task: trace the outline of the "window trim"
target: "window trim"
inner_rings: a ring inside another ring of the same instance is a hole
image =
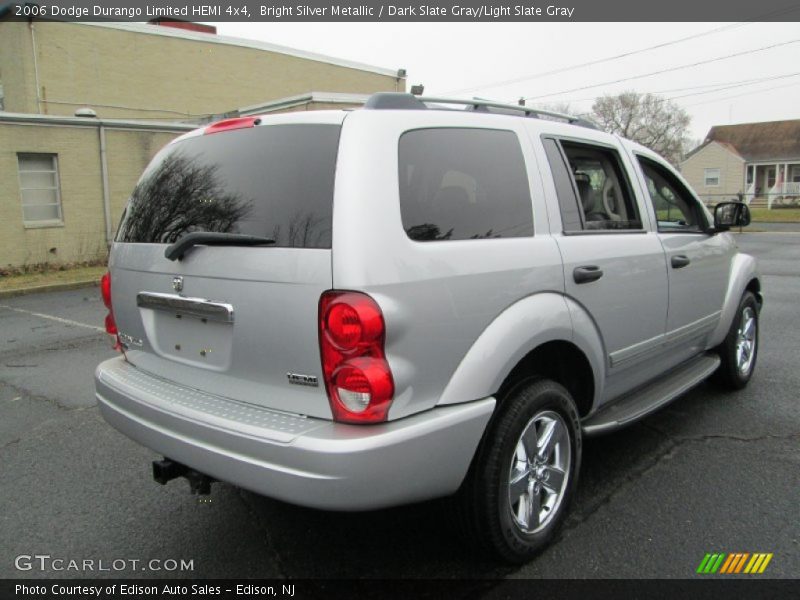
[[[415,244],[426,245],[441,243],[478,242],[529,240],[536,237],[536,212],[534,206],[534,191],[531,185],[531,177],[530,162],[526,157],[523,142],[523,137],[518,130],[513,129],[494,127],[483,127],[456,125],[426,125],[401,130],[397,138],[397,161],[395,170],[398,177],[397,189],[398,193],[398,207],[400,211],[399,225],[405,239]],[[527,192],[531,218],[531,235],[508,237],[478,238],[435,240],[421,240],[410,237],[403,223],[402,212],[402,199],[400,195],[400,142],[404,135],[418,131],[441,130],[455,130],[491,131],[513,134],[518,144],[525,175]]]
[[[720,187],[722,182],[722,176],[721,178],[722,173],[721,168],[704,168],[704,187]],[[717,174],[715,179],[718,180],[716,184],[708,184],[709,176],[709,171],[716,171]]]
[[[34,229],[56,227],[64,227],[64,221],[58,153],[38,152],[17,152],[17,169],[19,192],[19,199],[23,225],[25,229]],[[58,210],[58,219],[49,219],[27,220],[25,217],[25,211],[24,192],[27,190],[54,190],[56,194],[56,203],[33,205],[34,206],[56,206]],[[23,173],[53,173],[56,187],[50,188],[27,188],[23,187]],[[53,170],[23,170],[19,159],[29,157],[42,157],[44,156],[51,158],[53,167]]]
[[[644,192],[647,196],[647,200],[649,208],[652,212],[656,232],[660,234],[676,234],[709,235],[709,229],[713,225],[708,221],[706,213],[702,208],[702,203],[697,197],[691,189],[690,186],[684,185],[672,170],[660,161],[646,154],[638,152],[634,152],[638,168],[641,173]],[[642,159],[650,162],[665,170],[669,174],[675,178],[681,186],[685,188],[694,204],[694,208],[699,221],[697,230],[679,229],[663,229],[658,226],[658,216],[652,199],[647,188],[645,174],[641,162]]]
[[[541,133],[540,138],[546,156],[547,152],[543,142],[547,139],[555,141],[567,171],[569,178],[573,201],[577,209],[582,228],[581,230],[565,230],[562,216],[561,233],[565,236],[585,235],[636,234],[647,234],[648,230],[645,225],[638,198],[633,188],[629,173],[624,162],[623,154],[618,147],[613,144],[576,137],[547,133]],[[579,198],[579,193],[574,179],[569,170],[569,161],[562,144],[562,141],[579,145],[589,146],[616,153],[618,164],[621,169],[627,192],[637,209],[641,228],[621,229],[587,229],[585,219]],[[561,214],[561,200],[556,186],[556,199],[559,205],[559,214]],[[551,173],[550,176],[555,186],[555,180],[552,175],[552,166],[547,158]]]

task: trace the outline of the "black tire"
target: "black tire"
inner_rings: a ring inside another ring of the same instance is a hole
[[[564,519],[577,482],[580,466],[582,442],[579,416],[574,402],[567,390],[556,382],[544,379],[528,379],[512,389],[501,404],[488,429],[474,459],[467,477],[454,501],[459,527],[466,538],[496,558],[516,564],[528,561],[552,541]],[[563,429],[563,436],[549,451],[551,456],[542,463],[537,462],[545,453],[535,455],[539,471],[532,467],[521,436],[527,431],[526,441],[535,440],[538,447],[552,423],[554,432]],[[526,490],[515,503],[510,499],[514,493],[510,485],[512,472]],[[556,501],[549,487],[561,477],[559,471],[566,475]],[[519,515],[531,514],[528,531],[518,522]],[[537,498],[542,502],[538,512],[532,509]],[[548,510],[545,498],[553,503]],[[540,493],[531,494],[538,486]],[[533,432],[527,429],[533,423]],[[547,515],[539,520],[538,514]],[[562,461],[569,457],[568,465]]]
[[[752,377],[755,368],[758,353],[759,331],[759,313],[757,300],[752,292],[746,291],[741,299],[737,311],[725,340],[717,349],[721,359],[721,363],[713,378],[718,385],[726,389],[737,390],[744,388]],[[739,352],[742,330],[746,320],[752,316],[754,331],[754,335],[752,349],[749,354],[751,359],[745,368],[742,368]]]

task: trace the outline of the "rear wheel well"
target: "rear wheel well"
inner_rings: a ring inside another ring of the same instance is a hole
[[[594,381],[592,368],[584,353],[575,345],[566,341],[551,341],[539,346],[527,354],[512,370],[502,384],[497,396],[501,403],[520,382],[528,377],[539,376],[558,382],[567,389],[575,402],[580,416],[585,416],[591,410],[594,394]]]

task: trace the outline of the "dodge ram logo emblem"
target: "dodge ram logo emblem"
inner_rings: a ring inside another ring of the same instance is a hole
[[[183,278],[180,276],[175,276],[172,281],[172,285],[175,292],[181,292],[183,289]]]

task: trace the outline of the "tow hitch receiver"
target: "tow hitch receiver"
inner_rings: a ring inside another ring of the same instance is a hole
[[[154,480],[161,485],[165,485],[170,481],[179,477],[185,477],[189,483],[191,493],[201,495],[209,495],[211,491],[211,484],[216,480],[204,474],[198,472],[182,464],[167,458],[152,463]]]

